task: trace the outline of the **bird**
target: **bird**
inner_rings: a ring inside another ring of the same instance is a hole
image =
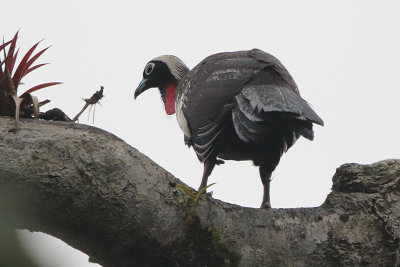
[[[226,160],[243,161],[251,160],[258,169],[264,189],[261,208],[267,209],[271,208],[270,197],[270,183],[272,174],[284,153],[302,136],[312,141],[314,137],[313,124],[324,126],[323,121],[304,99],[300,95],[299,90],[294,80],[282,63],[273,55],[258,49],[247,50],[230,52],[223,52],[211,55],[204,59],[191,70],[178,57],[171,55],[158,56],[147,63],[143,71],[143,78],[136,89],[134,95],[134,99],[150,88],[158,88],[167,114],[172,115],[176,113],[177,121],[184,135],[184,143],[188,146],[193,148],[200,162],[204,164],[202,179],[199,190],[207,186],[207,181],[215,166],[221,164]]]

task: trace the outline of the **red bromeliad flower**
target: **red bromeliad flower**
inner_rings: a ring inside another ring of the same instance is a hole
[[[33,54],[39,43],[34,44],[23,57],[14,71],[15,65],[19,50],[16,50],[16,44],[19,32],[17,32],[13,38],[13,39],[0,45],[0,111],[0,116],[15,116],[17,121],[20,115],[23,117],[38,117],[39,113],[39,106],[49,102],[48,100],[39,103],[37,98],[31,95],[32,92],[47,87],[59,84],[61,82],[53,82],[45,83],[34,86],[27,90],[18,97],[17,94],[18,87],[21,83],[21,80],[29,73],[38,68],[48,64],[48,63],[33,65],[35,62],[49,47],[42,50],[35,54]],[[1,59],[2,54],[4,55],[4,59]],[[8,51],[5,50],[8,46]]]

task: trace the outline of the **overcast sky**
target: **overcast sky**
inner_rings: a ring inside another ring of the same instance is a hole
[[[389,158],[400,158],[399,64],[400,60],[400,4],[398,0],[388,1],[348,0],[344,1],[298,0],[225,0],[171,1],[161,0],[139,1],[51,0],[45,1],[23,0],[3,0],[1,7],[1,32],[7,41],[20,28],[19,44],[24,52],[35,42],[43,39],[41,47],[52,46],[40,60],[51,64],[30,74],[24,81],[27,87],[40,82],[62,81],[63,85],[45,89],[35,94],[41,99],[51,99],[51,103],[43,108],[59,107],[73,117],[83,105],[82,98],[88,97],[103,84],[106,98],[95,109],[95,126],[113,133],[144,153],[167,170],[194,188],[199,186],[203,168],[193,151],[184,146],[182,134],[174,116],[166,116],[157,89],[149,90],[134,101],[133,94],[141,78],[143,68],[150,59],[163,54],[173,54],[179,57],[191,68],[208,55],[219,52],[259,48],[278,57],[294,77],[302,95],[325,121],[325,127],[315,127],[315,141],[301,139],[283,157],[273,176],[271,187],[271,201],[274,208],[319,206],[330,191],[332,177],[337,167],[346,162],[369,163]],[[218,183],[211,188],[214,197],[228,202],[250,207],[259,207],[262,197],[262,186],[257,169],[249,162],[230,162],[215,168],[209,181]],[[42,243],[42,247],[35,245],[36,250],[57,255],[49,259],[40,258],[41,266],[96,266],[86,264],[87,256],[73,256],[69,250],[49,253],[49,249],[61,248],[58,242],[39,235],[22,234],[23,238],[32,244]],[[91,125],[92,116],[85,113],[80,122]]]

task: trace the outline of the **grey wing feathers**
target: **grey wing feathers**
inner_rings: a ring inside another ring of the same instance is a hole
[[[200,128],[197,133],[193,139],[193,147],[200,161],[203,162],[207,159],[209,155],[213,152],[215,148],[213,144],[214,141],[218,136],[223,129],[223,127],[216,123],[212,123]]]
[[[253,112],[257,111],[258,114],[268,112],[282,112],[291,113],[301,119],[309,120],[320,125],[323,125],[323,121],[309,106],[307,102],[298,95],[285,87],[274,85],[276,86],[255,85],[257,86],[248,86],[242,89],[240,93],[236,98],[243,111],[248,110],[250,107],[245,107],[244,103],[247,103],[243,100],[247,98]]]
[[[211,56],[205,59],[201,62],[185,76],[178,88],[178,95],[182,100],[182,111],[188,122],[191,133],[190,139],[194,149],[200,161],[204,162],[215,149],[214,142],[225,126],[227,116],[230,116],[233,108],[237,105],[234,97],[241,91],[241,86],[247,82],[254,74],[256,67],[261,64],[256,60],[246,56],[246,51],[236,53],[233,57],[231,53],[222,53]]]
[[[235,97],[238,104],[232,111],[232,119],[236,132],[241,139],[246,142],[257,142],[271,138],[276,138],[276,133],[286,133],[287,137],[286,140],[289,148],[301,134],[308,139],[312,140],[313,136],[312,123],[323,125],[322,119],[309,107],[308,103],[297,94],[288,88],[276,85],[248,85],[242,89],[240,93]]]
[[[300,96],[295,82],[281,62],[273,56],[260,50],[254,49],[252,50],[217,54],[210,56],[202,61],[186,75],[178,87],[178,96],[182,110],[190,128],[190,142],[193,146],[200,161],[205,161],[214,150],[215,146],[214,142],[229,121],[233,121],[236,133],[244,142],[257,142],[273,137],[275,131],[283,127],[282,122],[288,122],[296,131],[285,131],[286,142],[289,148],[301,134],[311,140],[313,136],[312,123],[323,125],[322,121],[319,117]]]
[[[217,117],[213,120],[201,127],[199,127],[193,131],[191,139],[193,146],[197,156],[202,163],[211,155],[215,148],[214,142],[215,140],[223,130],[227,124],[223,121],[229,113],[230,114],[232,108],[232,104],[228,104],[224,105]]]

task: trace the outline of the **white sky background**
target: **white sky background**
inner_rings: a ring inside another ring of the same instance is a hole
[[[33,43],[45,38],[40,47],[52,46],[39,61],[52,63],[30,74],[24,81],[27,87],[41,82],[62,81],[62,85],[41,90],[36,95],[41,99],[52,100],[43,110],[59,107],[72,117],[79,111],[83,104],[82,98],[88,97],[103,84],[106,97],[96,109],[94,125],[115,134],[148,156],[167,170],[195,189],[199,186],[203,168],[192,150],[184,146],[182,134],[174,116],[169,117],[165,114],[157,88],[149,90],[134,101],[133,94],[142,77],[142,70],[150,59],[163,54],[173,54],[179,57],[191,68],[208,55],[219,52],[259,48],[278,57],[288,69],[296,81],[302,95],[325,121],[326,127],[315,127],[315,141],[301,139],[283,157],[273,176],[271,187],[271,201],[274,208],[317,206],[322,204],[330,190],[332,177],[337,167],[346,162],[370,163],[389,158],[400,158],[399,64],[400,60],[400,1],[320,1],[283,1],[229,0],[223,1],[164,1],[87,1],[82,0],[62,1],[3,0],[2,6],[0,32],[8,41],[20,27],[19,45],[25,52]],[[211,188],[216,198],[243,206],[259,207],[262,197],[262,186],[257,169],[249,162],[229,162],[215,168],[209,181],[218,183]],[[43,258],[40,266],[91,266],[70,251],[55,253],[47,264]],[[37,247],[43,243],[43,249],[62,247],[40,235],[21,234]],[[81,118],[81,123],[91,124],[86,112]]]

